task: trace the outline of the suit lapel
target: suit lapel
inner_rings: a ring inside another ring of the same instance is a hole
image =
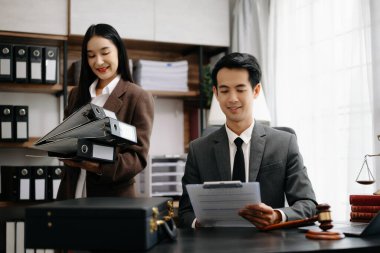
[[[250,151],[249,172],[249,182],[256,181],[260,166],[263,156],[265,145],[266,138],[266,134],[264,129],[263,126],[256,122],[252,132],[251,143]]]
[[[128,90],[129,84],[130,83],[123,81],[121,78],[120,80],[113,91],[112,92],[104,105],[104,108],[113,112],[117,113],[120,109],[122,107],[123,101],[119,98]]]
[[[225,125],[218,130],[217,131],[214,137],[214,153],[216,160],[217,166],[220,176],[221,181],[227,181],[231,180],[231,173],[230,162],[229,147],[227,134],[225,129]]]

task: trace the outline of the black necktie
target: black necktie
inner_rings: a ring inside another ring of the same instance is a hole
[[[237,148],[237,150],[235,154],[233,169],[233,173],[232,180],[240,180],[241,182],[245,182],[245,167],[244,156],[243,152],[242,147],[243,140],[239,137],[235,139],[234,142]]]

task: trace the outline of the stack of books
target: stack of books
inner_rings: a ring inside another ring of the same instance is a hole
[[[350,195],[350,206],[351,204],[350,221],[353,222],[364,222],[368,223],[380,210],[380,195]]]
[[[138,84],[147,90],[172,91],[180,91],[184,92],[188,91],[188,63],[186,60],[174,62],[151,61],[149,60],[138,60],[135,64],[134,74],[134,78],[137,84]]]

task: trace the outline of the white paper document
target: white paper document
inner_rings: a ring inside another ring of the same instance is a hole
[[[241,183],[240,181],[221,181],[219,182],[206,182],[203,184],[190,184],[186,186],[196,217],[203,227],[250,227],[254,226],[248,221],[238,215],[238,211],[248,204],[256,204],[261,202],[260,188],[258,182]]]

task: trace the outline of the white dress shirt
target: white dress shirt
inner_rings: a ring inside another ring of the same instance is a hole
[[[121,76],[117,75],[107,86],[102,89],[102,93],[98,97],[96,94],[96,87],[98,83],[98,79],[97,79],[90,85],[89,89],[91,97],[92,98],[91,103],[92,103],[98,106],[103,107],[105,103],[116,86],[117,84],[120,80]],[[75,194],[75,198],[78,198],[87,197],[86,188],[86,171],[85,169],[81,169],[81,170],[77,184]]]

